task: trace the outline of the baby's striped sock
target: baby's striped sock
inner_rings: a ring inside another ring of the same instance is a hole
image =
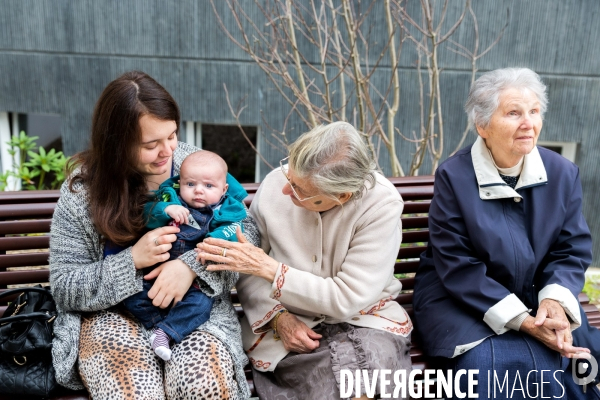
[[[169,362],[172,353],[169,346],[170,338],[162,329],[156,328],[150,338],[151,345],[155,353],[162,359]]]

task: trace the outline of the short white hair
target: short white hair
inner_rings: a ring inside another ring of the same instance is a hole
[[[348,192],[352,193],[354,199],[358,199],[362,196],[366,180],[370,183],[372,187],[375,183],[375,173],[376,165],[372,157],[365,139],[352,125],[346,122],[336,122],[326,125],[321,125],[302,135],[289,147],[289,164],[295,174],[302,179],[308,179],[317,189],[322,194],[333,196]]]
[[[535,94],[540,104],[542,117],[547,108],[548,102],[546,91],[546,87],[538,75],[533,71],[527,68],[506,68],[491,71],[486,73],[481,76],[472,84],[465,107],[470,127],[474,129],[478,126],[484,128],[488,127],[492,116],[499,106],[499,96],[504,90],[512,88],[522,90],[528,89]]]

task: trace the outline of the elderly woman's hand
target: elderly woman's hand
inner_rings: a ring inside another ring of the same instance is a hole
[[[189,289],[197,275],[190,267],[180,260],[177,259],[164,263],[153,270],[144,277],[145,280],[157,279],[148,293],[148,297],[152,299],[152,304],[157,307],[166,308],[170,306],[172,301],[174,305],[182,299]]]
[[[572,345],[572,338],[569,321],[563,308],[557,301],[549,299],[544,299],[540,304],[536,317],[528,317],[521,326],[521,330],[527,333],[540,341],[550,348],[558,352],[563,356],[569,358],[587,358],[590,350],[586,348],[576,347]]]
[[[277,322],[277,332],[286,350],[298,353],[308,353],[319,347],[319,340],[322,336],[311,329],[291,313],[284,313],[279,318]]]
[[[197,244],[196,252],[198,253],[197,260],[204,264],[206,260],[212,261],[216,263],[207,266],[207,271],[215,271],[228,270],[236,272],[258,276],[265,279],[270,282],[274,280],[279,263],[275,260],[267,255],[263,250],[249,243],[238,226],[236,233],[238,241],[237,243],[219,239],[211,238],[207,238],[201,243]]]
[[[569,333],[568,337],[563,337],[562,342],[562,348],[559,348],[557,344],[558,341],[556,331],[552,327],[560,329],[563,325],[559,322],[551,319],[546,319],[545,325],[540,326],[536,325],[535,318],[528,316],[522,324],[520,330],[528,334],[541,342],[549,348],[559,353],[563,356],[569,358],[589,358],[590,349],[572,346],[572,338]]]
[[[562,306],[557,301],[550,299],[545,299],[540,303],[535,320],[535,326],[544,326],[555,331],[556,335],[556,343],[558,348],[562,350],[564,342],[571,344],[572,342],[572,338],[570,328],[570,323]]]

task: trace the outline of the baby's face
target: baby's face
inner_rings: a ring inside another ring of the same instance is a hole
[[[201,167],[185,164],[180,173],[180,197],[191,207],[196,208],[200,208],[217,203],[227,190],[228,186],[226,183],[226,172],[216,165],[204,165]]]

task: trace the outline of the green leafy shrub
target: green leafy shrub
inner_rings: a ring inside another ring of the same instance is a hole
[[[21,181],[22,188],[29,190],[56,189],[61,185],[65,178],[65,166],[68,159],[62,152],[54,149],[47,151],[41,146],[35,152],[37,136],[30,137],[22,130],[18,136],[13,136],[9,142],[6,143],[10,146],[9,153],[13,158],[13,170],[4,173],[0,175],[0,190],[13,189],[16,188],[8,188],[8,183],[11,177]],[[19,163],[15,162],[17,153],[19,154]]]
[[[596,279],[592,279],[592,277],[587,277],[583,288],[583,292],[587,295],[590,300],[590,303],[596,304],[600,304],[600,277],[596,277]]]

